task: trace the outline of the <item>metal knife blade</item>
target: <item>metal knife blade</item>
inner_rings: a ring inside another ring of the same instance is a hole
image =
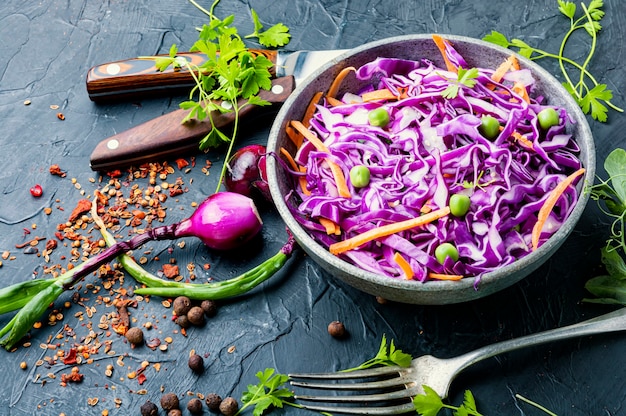
[[[102,64],[92,67],[88,72],[86,78],[86,87],[90,99],[95,102],[108,102],[130,98],[135,99],[168,94],[187,92],[195,85],[194,80],[188,70],[169,68],[163,71],[156,68],[154,59],[148,58],[134,58]],[[347,50],[305,51],[288,52],[256,49],[251,49],[254,54],[266,56],[274,65],[272,75],[278,77],[293,75],[296,79],[296,83],[302,80],[322,63],[326,62]],[[206,60],[206,56],[198,52],[182,52],[177,55],[183,57],[195,65],[202,65]]]
[[[180,109],[156,118],[110,137],[100,142],[94,149],[90,157],[90,168],[95,171],[111,171],[125,167],[174,158],[198,149],[199,140],[212,130],[212,125],[208,118],[202,121],[193,120],[184,124],[180,124],[189,111]],[[259,93],[259,97],[273,104],[282,104],[295,88],[294,76],[276,78],[272,81],[272,90],[263,90]],[[215,112],[211,116],[216,127],[221,129],[231,124],[234,120],[234,112],[223,113]],[[244,106],[239,113],[240,118],[254,111],[255,106]]]

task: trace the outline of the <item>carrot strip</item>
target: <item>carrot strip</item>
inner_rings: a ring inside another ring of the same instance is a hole
[[[511,134],[515,140],[522,144],[523,146],[528,148],[532,150],[534,149],[534,145],[532,141],[530,141],[527,137],[516,131],[513,131]]]
[[[329,235],[339,235],[341,232],[339,225],[337,224],[333,221],[324,217],[319,217],[318,220],[322,226],[326,229],[326,233]]]
[[[325,158],[331,170],[336,184],[339,195],[346,198],[350,198],[351,196],[344,174],[340,167],[333,161],[329,158]],[[311,131],[300,122],[296,120],[292,120],[291,125],[308,140],[320,151],[330,154],[329,150],[323,142]]]
[[[385,89],[376,90],[364,93],[361,96],[364,102],[376,101],[381,100],[397,100],[398,98],[390,89],[384,88]]]
[[[356,72],[356,68],[352,67],[347,67],[342,69],[337,76],[333,81],[328,90],[327,95],[329,97],[335,97],[339,90],[341,83],[350,72]]]
[[[393,258],[394,260],[398,265],[404,274],[407,280],[411,280],[414,276],[414,272],[411,267],[409,262],[398,252],[395,252]]]
[[[550,193],[541,207],[538,214],[538,219],[532,230],[531,239],[532,250],[536,250],[538,248],[539,240],[543,227],[548,217],[559,198],[569,186],[573,183],[576,178],[580,176],[585,172],[585,168],[580,168],[580,169],[572,173],[555,187]]]
[[[496,82],[500,82],[508,71],[512,69],[518,70],[520,68],[519,63],[516,57],[511,54],[505,61],[501,63],[497,69],[494,72],[491,77],[492,80]]]
[[[458,69],[450,60],[447,55],[446,50],[446,46],[450,43],[438,35],[435,34],[431,37],[438,48],[444,60],[447,70],[458,74]]]
[[[326,99],[329,105],[333,106],[331,107],[335,107],[345,104],[342,101],[332,97],[326,97]]]
[[[302,172],[306,172],[306,167],[298,165],[295,161],[291,155],[285,148],[281,147],[280,152],[285,158],[293,170]],[[311,193],[307,187],[306,177],[302,176],[299,176],[299,184],[302,191],[305,195],[310,195]]]
[[[525,86],[521,82],[517,81],[518,82],[515,82],[513,87],[512,90],[516,93],[521,96],[523,100],[527,103],[530,103],[530,98],[528,94],[528,92]]]
[[[316,107],[320,100],[323,95],[323,93],[321,92],[317,92],[313,97],[310,102],[306,110],[302,120],[303,126],[304,124],[307,128],[310,124],[310,120],[313,116],[316,110]]]
[[[316,149],[330,154],[329,150],[323,142],[311,131],[301,122],[293,119],[290,123],[296,130],[298,132],[313,144]]]
[[[428,276],[430,279],[443,280],[457,281],[463,279],[464,276],[460,275],[452,275],[430,272],[429,271]]]
[[[285,131],[287,135],[295,146],[299,149],[302,144],[303,140],[303,136],[295,130],[292,126],[288,125],[285,127]]]
[[[449,214],[450,210],[447,206],[418,217],[403,221],[386,225],[364,232],[353,237],[330,245],[329,250],[331,253],[336,255],[351,250],[371,241],[420,226],[430,223]]]

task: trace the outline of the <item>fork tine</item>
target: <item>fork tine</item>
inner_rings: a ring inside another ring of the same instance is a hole
[[[393,378],[376,381],[353,383],[312,382],[304,381],[291,380],[290,383],[292,386],[303,387],[313,389],[342,390],[364,390],[403,386],[411,382],[410,378],[403,376],[399,376]],[[326,381],[331,379],[322,379]]]
[[[396,415],[408,413],[415,413],[415,409],[412,403],[403,404],[385,407],[371,407],[367,408],[363,407],[351,407],[329,406],[303,405],[303,408],[314,411],[332,413],[330,414],[338,413],[356,415]]]
[[[380,367],[361,370],[337,372],[313,373],[296,373],[288,374],[289,378],[294,379],[296,378],[301,379],[349,379],[370,377],[396,374],[407,368],[397,366],[383,366],[385,367]]]
[[[417,386],[413,385],[403,389],[382,393],[371,394],[351,395],[323,396],[299,395],[295,395],[294,398],[298,400],[334,403],[367,403],[388,401],[386,402],[402,399],[410,399],[422,391]]]

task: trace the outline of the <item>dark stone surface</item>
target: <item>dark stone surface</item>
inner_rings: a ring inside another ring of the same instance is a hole
[[[109,296],[108,292],[92,293],[84,284],[79,292],[85,300],[66,309],[62,305],[72,294],[63,295],[58,303],[64,314],[62,323],[32,331],[32,347],[0,352],[0,370],[5,381],[0,394],[0,415],[100,415],[105,410],[116,415],[139,414],[139,407],[148,399],[157,404],[163,391],[176,393],[186,407],[188,392],[240,397],[248,384],[256,382],[255,373],[271,366],[280,372],[325,371],[355,366],[374,355],[384,334],[401,349],[415,356],[427,353],[442,357],[454,356],[489,343],[576,322],[614,309],[583,303],[585,281],[600,272],[600,250],[609,232],[609,222],[591,202],[576,230],[553,259],[519,284],[485,299],[462,305],[427,307],[377,303],[375,299],[337,282],[300,253],[279,274],[249,295],[222,303],[218,313],[201,328],[189,328],[184,338],[157,297],[130,310],[134,326],[150,322],[155,327],[145,331],[147,339],[173,337],[167,352],[141,347],[131,349],[121,336],[98,328],[99,317],[116,311],[97,296]],[[182,96],[103,105],[90,102],[83,83],[89,67],[109,61],[167,52],[172,42],[189,49],[206,17],[189,2],[156,0],[29,2],[6,0],[0,6],[0,155],[0,251],[10,251],[16,258],[1,261],[0,287],[42,275],[49,266],[68,263],[70,248],[61,244],[48,262],[14,247],[37,235],[53,239],[57,224],[63,223],[78,200],[84,197],[71,181],[74,177],[88,196],[109,179],[89,169],[89,154],[100,140],[177,108]],[[481,37],[493,29],[555,52],[569,24],[552,0],[510,2],[501,0],[400,1],[222,0],[215,12],[222,17],[233,13],[241,34],[253,31],[248,9],[254,8],[265,24],[281,21],[291,28],[290,49],[348,48],[389,36],[433,32]],[[539,415],[544,413],[514,398],[518,393],[561,415],[620,415],[626,405],[624,382],[626,374],[626,336],[618,333],[583,338],[532,348],[486,361],[465,371],[452,385],[449,402],[460,404],[465,389],[471,389],[484,415]],[[147,243],[146,248],[161,259],[150,261],[145,267],[154,274],[173,257],[185,275],[187,263],[195,263],[199,281],[233,277],[277,251],[286,237],[281,221],[269,207],[262,210],[265,225],[262,235],[245,253],[225,254],[211,252],[190,238],[183,249],[175,243]],[[621,0],[605,1],[606,17],[591,68],[598,80],[614,90],[614,104],[625,107],[626,71],[623,63],[626,8]],[[191,201],[199,202],[215,189],[222,153],[195,154],[197,166],[188,173],[176,171],[190,191],[166,202],[168,224],[191,214]],[[59,379],[73,367],[61,364],[36,366],[36,362],[58,353],[39,346],[50,341],[66,351],[89,333],[89,321],[100,342],[111,341],[112,356],[106,354],[103,346],[80,365],[83,382],[62,387]],[[599,175],[605,176],[601,163],[611,150],[624,144],[625,116],[611,111],[608,124],[589,120],[596,139]],[[272,120],[267,116],[246,129],[239,144],[264,142]],[[198,376],[186,364],[191,349],[205,358],[205,371]],[[333,320],[343,321],[350,336],[338,340],[328,335],[327,326]],[[143,360],[150,362],[143,385],[126,376],[140,367]],[[568,54],[581,59],[589,42],[575,39]],[[65,179],[48,174],[49,165],[57,163],[68,173]],[[36,200],[28,191],[36,183],[42,184],[44,195]],[[92,319],[75,317],[87,307],[97,310]],[[214,163],[208,177],[200,169],[207,159]],[[76,339],[61,335],[64,324],[75,331]],[[303,414],[308,412],[290,408],[274,414]],[[556,62],[539,61],[556,74]],[[133,288],[133,278],[126,277],[123,287]],[[112,378],[104,375],[108,364],[114,367]],[[9,314],[0,317],[2,327],[11,319]],[[87,283],[102,284],[90,275]],[[52,207],[51,215],[44,214],[44,207]],[[22,360],[29,366],[20,370]]]

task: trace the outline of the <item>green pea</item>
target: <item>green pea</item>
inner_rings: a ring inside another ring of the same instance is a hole
[[[470,202],[470,197],[464,194],[454,194],[450,196],[449,205],[450,210],[451,214],[457,217],[461,217],[465,215],[469,211],[471,200]]]
[[[500,124],[496,118],[490,115],[486,115],[481,118],[481,124],[479,128],[480,133],[487,139],[495,139],[498,135],[500,131]]]
[[[435,250],[435,256],[437,260],[440,264],[444,264],[445,260],[449,257],[456,262],[459,257],[458,251],[454,245],[450,243],[441,243]]]
[[[540,127],[545,130],[549,129],[551,127],[559,124],[559,115],[555,109],[551,108],[546,108],[542,110],[537,114],[538,123]]]
[[[370,171],[368,167],[364,165],[355,165],[350,170],[350,181],[355,188],[363,188],[367,186],[370,182]]]
[[[389,113],[384,107],[380,107],[373,110],[369,111],[368,118],[370,125],[378,127],[384,127],[388,124],[390,119]]]

